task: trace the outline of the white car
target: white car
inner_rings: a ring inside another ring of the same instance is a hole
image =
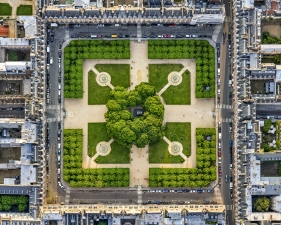
[[[196,193],[198,191],[195,190],[191,190],[191,193]]]
[[[218,95],[220,95],[220,89],[218,89]]]

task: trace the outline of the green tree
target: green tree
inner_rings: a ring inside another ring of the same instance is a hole
[[[257,199],[254,204],[255,209],[260,212],[262,211],[266,211],[267,212],[269,210],[270,206],[271,203],[269,198],[265,197],[261,197]]]

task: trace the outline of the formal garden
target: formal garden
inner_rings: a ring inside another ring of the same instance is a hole
[[[207,40],[148,40],[148,58],[151,59],[196,59],[196,98],[215,98],[215,51],[213,46],[211,46]]]
[[[83,59],[130,59],[130,44],[129,40],[114,40],[110,41],[102,40],[72,40],[64,49],[64,98],[83,98]]]
[[[148,64],[148,82],[141,82],[132,88],[132,68],[130,60],[130,44],[129,40],[106,41],[102,40],[79,40],[70,42],[64,49],[64,97],[72,99],[83,99],[83,63],[85,59],[121,59],[115,64],[93,64],[93,68],[87,71],[88,82],[87,99],[88,106],[106,107],[104,114],[104,120],[97,122],[88,121],[85,134],[83,129],[64,129],[63,150],[63,179],[72,187],[130,187],[131,168],[135,163],[132,158],[133,151],[137,149],[147,149],[147,164],[141,165],[150,169],[147,178],[149,187],[205,187],[216,179],[216,132],[214,128],[196,128],[196,134],[191,135],[192,131],[191,122],[185,122],[178,119],[174,122],[164,122],[165,105],[181,107],[191,105],[191,73],[186,65],[166,63],[160,64]],[[161,41],[148,41],[148,59],[154,59],[171,58],[175,59],[188,58],[196,58],[196,86],[195,94],[196,98],[210,98],[214,97],[215,80],[214,49],[207,41],[183,40]],[[196,137],[196,168],[185,168],[184,164],[192,154],[192,139]],[[82,168],[84,150],[83,139],[87,141],[87,148],[88,164],[97,166],[86,169]],[[178,164],[184,166],[181,168],[173,168],[173,164]],[[170,165],[171,168],[159,167],[163,165]],[[169,51],[163,50],[165,46]],[[89,111],[94,117],[94,112]],[[105,154],[101,154],[103,150]],[[112,168],[108,167],[112,164]]]
[[[64,135],[63,144],[64,148],[63,153],[63,179],[72,187],[128,187],[130,178],[130,172],[129,168],[111,168],[89,169],[82,169],[82,163],[83,155],[82,157],[83,147],[83,133],[82,129],[64,129]]]

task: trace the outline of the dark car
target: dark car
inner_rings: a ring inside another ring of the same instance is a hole
[[[148,38],[148,37],[145,33],[143,36],[142,34],[142,38]]]
[[[71,35],[71,38],[76,38],[76,35]]]
[[[208,189],[207,192],[209,193],[213,192],[213,189]]]
[[[184,192],[180,189],[176,191],[178,192],[176,193],[180,193]]]
[[[119,33],[118,38],[125,38],[125,35],[124,34],[120,34]]]
[[[186,189],[184,189],[183,192],[186,193],[190,192],[190,190]]]
[[[61,97],[58,98],[58,103],[61,103]]]
[[[218,50],[217,52],[217,56],[220,57],[220,51]]]
[[[166,188],[165,190],[164,188],[163,193],[168,193],[169,192]]]
[[[150,38],[156,38],[156,35],[150,35]]]
[[[203,190],[197,190],[197,193],[203,193]]]
[[[61,76],[58,77],[58,82],[61,83]]]
[[[125,38],[130,38],[130,35],[125,35]]]
[[[182,38],[184,36],[180,35],[176,35],[176,38]]]
[[[60,131],[61,127],[61,122],[58,122],[58,128]]]
[[[220,49],[220,44],[218,43],[216,43],[216,48],[219,49]]]

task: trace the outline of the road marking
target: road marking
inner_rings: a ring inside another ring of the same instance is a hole
[[[67,204],[69,204],[70,194],[70,190],[68,190],[66,191],[65,204],[69,205]]]
[[[231,210],[232,212],[235,208],[235,206],[233,205],[225,205],[226,209],[227,210]]]
[[[138,199],[138,204],[142,204],[142,189],[141,185],[138,185],[138,191],[137,189]]]
[[[222,122],[232,122],[232,119],[230,118],[222,118]]]
[[[219,109],[231,109],[234,107],[232,105],[220,104],[218,104],[217,107]]]
[[[49,118],[48,117],[47,122],[53,122],[60,121],[62,119],[59,117],[55,118]]]
[[[48,108],[46,109],[51,109],[49,110],[56,109],[56,110],[60,109],[60,105],[50,105],[46,107]]]
[[[141,38],[142,34],[141,36],[141,25],[139,22],[137,25],[137,37],[140,38]]]

